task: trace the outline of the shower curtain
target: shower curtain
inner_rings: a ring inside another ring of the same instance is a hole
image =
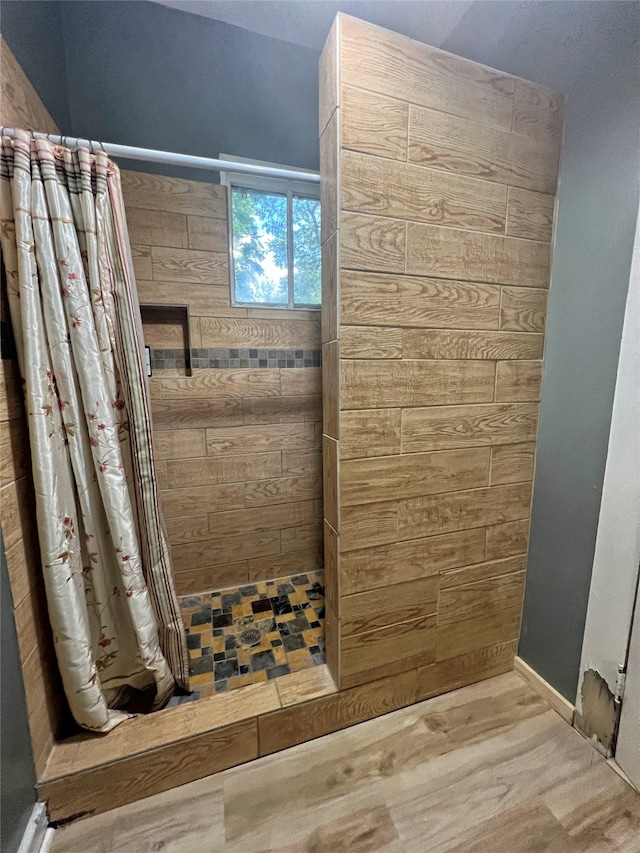
[[[75,720],[87,729],[106,733],[136,710],[162,708],[177,685],[188,690],[188,663],[185,635],[172,577],[170,559],[158,502],[140,321],[118,169],[102,151],[72,150],[17,130],[13,138],[2,135],[0,166],[0,241],[6,272],[9,307],[26,399],[43,575],[56,652],[65,692]]]

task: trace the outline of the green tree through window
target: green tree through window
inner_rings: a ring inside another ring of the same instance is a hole
[[[321,262],[320,239],[320,203],[317,199],[294,197],[292,202],[293,214],[294,304],[319,305],[321,301]]]
[[[235,301],[241,303],[302,306],[321,304],[320,201],[315,198],[260,190],[233,185],[231,189],[232,197],[232,222]],[[290,214],[291,246],[289,235],[288,218]],[[290,270],[290,257],[293,263]]]

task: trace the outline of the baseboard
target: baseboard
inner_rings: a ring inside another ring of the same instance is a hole
[[[32,812],[18,849],[18,853],[47,853],[51,845],[53,834],[53,830],[49,827],[45,804],[41,802],[36,802],[33,807]]]
[[[558,714],[567,722],[571,725],[573,725],[575,710],[574,706],[534,670],[521,658],[516,656],[514,660],[514,671],[523,677],[535,691],[539,693]]]

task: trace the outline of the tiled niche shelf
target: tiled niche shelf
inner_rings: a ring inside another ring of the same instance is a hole
[[[192,375],[192,355],[190,324],[190,311],[188,305],[172,304],[160,304],[142,303],[140,307],[145,344],[151,348],[152,353],[157,352],[149,342],[150,338],[148,334],[151,327],[173,327],[178,330],[178,337],[181,333],[181,345],[178,349],[172,350],[173,360],[172,367],[184,369],[187,376]]]

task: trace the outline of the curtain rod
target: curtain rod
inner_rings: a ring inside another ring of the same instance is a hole
[[[107,155],[132,160],[137,160],[198,169],[252,174],[266,177],[283,178],[313,183],[320,183],[319,173],[303,171],[239,162],[140,148],[110,143],[94,142],[86,139],[36,132],[32,132],[33,137],[46,139],[55,144],[60,144],[69,147],[87,147],[92,150],[101,148]],[[15,137],[15,128],[1,128],[1,134],[10,137]]]

